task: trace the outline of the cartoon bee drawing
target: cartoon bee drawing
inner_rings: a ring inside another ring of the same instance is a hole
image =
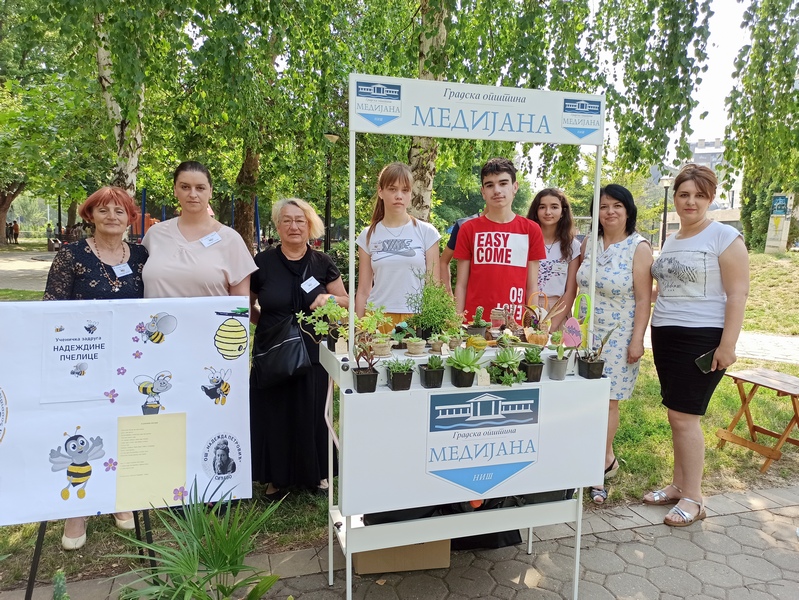
[[[84,362],[80,363],[77,363],[70,372],[70,374],[76,377],[80,377],[85,375],[88,368],[88,364]]]
[[[211,385],[202,385],[201,388],[209,398],[214,399],[215,404],[225,405],[227,396],[230,392],[230,385],[227,380],[230,377],[231,369],[217,371],[212,367],[206,367],[205,369],[210,371],[209,376],[209,381]]]
[[[94,333],[97,329],[97,323],[93,321],[88,321],[84,328],[90,335]]]
[[[51,471],[55,472],[66,469],[66,473],[68,484],[61,492],[61,498],[66,501],[70,496],[70,487],[80,487],[77,491],[78,498],[82,499],[86,496],[85,488],[92,474],[92,468],[88,461],[99,459],[104,456],[103,442],[100,436],[87,439],[76,432],[81,428],[78,426],[74,434],[67,439],[64,445],[64,454],[59,448],[51,449],[49,459],[52,465]],[[64,436],[70,436],[65,431]]]
[[[177,319],[173,316],[163,312],[155,315],[151,316],[151,320],[145,327],[145,331],[143,335],[145,344],[148,340],[156,344],[162,343],[166,335],[170,334],[177,328]]]
[[[134,382],[138,387],[139,393],[146,395],[147,399],[143,407],[144,414],[156,414],[164,408],[160,402],[160,394],[169,390],[172,386],[171,382],[172,374],[168,371],[161,371],[154,378],[144,375],[140,375],[134,378]]]

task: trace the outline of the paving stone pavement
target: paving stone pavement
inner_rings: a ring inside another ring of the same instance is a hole
[[[667,508],[640,504],[587,510],[583,518],[579,594],[580,600],[795,600],[799,599],[799,486],[788,487],[718,495],[706,498],[707,519],[685,528],[672,528],[661,523]],[[526,554],[526,544],[501,549],[452,552],[450,568],[408,572],[353,577],[353,600],[548,600],[571,599],[574,552],[574,531],[571,525],[556,525],[534,529],[533,555]],[[291,595],[297,600],[342,600],[345,596],[344,558],[336,546],[334,586],[328,586],[327,563],[327,547],[268,555],[252,555],[247,563],[282,577],[264,598],[282,600]],[[116,591],[130,576],[111,579],[67,583],[72,600],[116,600]],[[36,587],[34,600],[52,599],[52,586]],[[0,600],[23,600],[24,590],[0,593]]]

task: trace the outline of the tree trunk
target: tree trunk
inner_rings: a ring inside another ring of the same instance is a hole
[[[414,177],[410,212],[419,219],[429,221],[433,183],[436,171],[436,161],[439,145],[435,138],[413,136],[408,155],[409,164]],[[423,80],[442,80],[444,72],[443,65],[430,69],[434,62],[445,60],[441,52],[446,42],[447,34],[445,23],[447,15],[446,9],[442,6],[435,11],[431,9],[429,0],[422,0],[421,5],[422,24],[419,36],[419,78]]]
[[[66,227],[72,227],[76,224],[77,220],[77,215],[78,201],[72,200],[69,205],[67,211],[67,220]]]
[[[7,222],[7,217],[10,207],[13,202],[22,192],[26,186],[26,182],[12,182],[0,190],[0,224],[2,224],[3,230],[2,234],[0,237],[0,245],[6,245],[5,226]]]
[[[235,202],[235,219],[234,228],[242,237],[248,248],[252,250],[254,239],[254,205],[256,197],[256,185],[258,180],[260,165],[260,154],[251,147],[247,147],[244,154],[244,158],[239,172],[236,179],[237,196]]]
[[[108,116],[112,124],[117,154],[117,163],[114,168],[111,184],[126,189],[132,198],[135,194],[140,154],[142,149],[144,96],[145,88],[143,83],[139,84],[133,96],[137,99],[136,119],[131,121],[123,111],[113,94],[113,66],[111,60],[110,45],[107,33],[104,27],[105,19],[104,14],[96,14],[94,22],[94,27],[97,38],[97,47],[96,56],[98,71],[98,79]]]

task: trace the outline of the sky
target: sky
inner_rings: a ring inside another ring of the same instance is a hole
[[[742,4],[735,0],[713,0],[712,9],[715,13],[710,20],[710,36],[707,49],[708,55],[708,71],[703,74],[703,81],[693,95],[699,103],[692,116],[691,126],[694,132],[689,140],[724,138],[724,131],[727,121],[727,116],[724,101],[733,86],[734,61],[741,47],[749,41],[748,33],[740,29],[744,11],[749,2]],[[706,111],[708,115],[704,120],[700,120],[699,115]]]

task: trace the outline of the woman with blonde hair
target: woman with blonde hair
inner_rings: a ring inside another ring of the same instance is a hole
[[[378,177],[378,190],[370,226],[361,232],[356,241],[359,252],[359,277],[356,298],[356,313],[362,317],[368,302],[385,307],[385,311],[397,324],[411,315],[406,296],[418,291],[421,284],[419,275],[428,275],[438,282],[439,233],[431,224],[420,221],[408,214],[413,178],[410,168],[403,163],[391,163],[382,169]]]
[[[311,371],[270,387],[259,389],[253,373],[250,382],[250,412],[253,480],[267,484],[266,496],[270,501],[282,498],[290,487],[314,491],[327,489],[328,443],[324,414],[328,377],[320,363],[318,341],[302,335],[312,366]],[[308,242],[324,235],[323,223],[312,207],[302,199],[290,198],[277,201],[272,207],[272,218],[281,242],[254,257],[258,269],[251,277],[251,321],[256,324],[255,337],[300,311],[307,314],[332,299],[343,308],[349,306],[349,298],[335,263],[328,255],[313,249]]]

